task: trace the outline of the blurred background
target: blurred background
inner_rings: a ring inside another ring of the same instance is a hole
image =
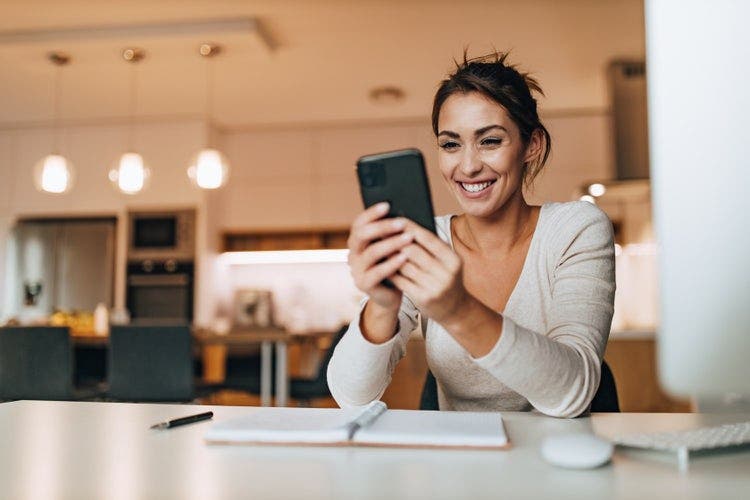
[[[552,157],[527,198],[534,203],[584,199],[604,209],[616,227],[618,296],[607,358],[618,382],[621,408],[626,411],[687,411],[691,403],[667,398],[657,386],[654,364],[654,337],[658,322],[656,270],[649,187],[643,2],[638,0],[358,1],[82,1],[4,0],[0,32],[0,322],[16,326],[43,325],[69,327],[74,355],[74,381],[109,382],[114,343],[109,341],[110,325],[187,324],[191,332],[194,374],[200,383],[213,382],[212,403],[257,404],[261,384],[250,373],[263,372],[261,359],[276,343],[275,364],[291,375],[289,390],[295,401],[294,381],[318,378],[337,331],[353,317],[362,298],[350,279],[344,248],[350,220],[362,209],[353,164],[364,154],[408,147],[420,148],[427,162],[436,213],[443,214],[458,210],[437,172],[436,143],[430,128],[431,101],[439,83],[463,57],[500,51],[539,80],[546,94],[538,99],[542,119],[553,138]],[[417,334],[384,399],[391,407],[416,407],[426,368],[421,340]],[[331,405],[323,391],[304,398],[306,404]],[[229,385],[234,373],[245,382]]]

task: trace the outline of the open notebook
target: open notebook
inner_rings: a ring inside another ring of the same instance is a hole
[[[500,413],[397,410],[387,410],[384,403],[377,401],[362,409],[266,408],[257,408],[249,411],[248,415],[215,423],[206,433],[205,438],[208,443],[216,444],[314,445],[465,448],[502,449],[510,447]]]

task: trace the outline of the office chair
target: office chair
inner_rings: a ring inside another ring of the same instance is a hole
[[[600,383],[591,404],[590,412],[620,412],[615,381],[612,373],[606,361],[602,362]],[[428,370],[424,386],[421,394],[420,405],[420,410],[439,410],[437,386],[436,380],[432,373]]]
[[[600,383],[598,388],[591,403],[590,412],[620,412],[616,386],[615,380],[612,372],[606,361],[602,360]]]
[[[130,325],[124,326],[112,325],[110,335],[109,366],[107,399],[134,401],[192,401],[194,395],[193,386],[193,373],[190,329],[188,325],[161,326],[151,325]]]
[[[69,329],[65,327],[37,326],[39,327],[0,327],[0,400],[27,399],[50,400],[69,400],[75,398],[73,387],[73,353],[70,340]]]
[[[240,390],[254,394],[260,394],[260,380],[261,360],[260,355],[256,354],[246,355],[234,355],[230,352],[227,356],[226,361],[226,374],[223,382],[216,384],[212,384],[215,390],[229,389]],[[271,372],[275,373],[274,369],[275,365],[275,349],[272,349],[271,360]],[[272,383],[276,378],[272,377]]]

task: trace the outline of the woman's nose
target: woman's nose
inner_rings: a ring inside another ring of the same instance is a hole
[[[479,172],[482,168],[482,163],[476,151],[472,148],[465,148],[464,153],[461,159],[460,169],[463,174],[470,176]]]

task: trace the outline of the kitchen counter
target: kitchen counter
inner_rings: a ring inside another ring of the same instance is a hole
[[[640,340],[656,340],[657,335],[656,330],[646,329],[635,329],[631,330],[614,330],[610,332],[609,341],[617,341]]]

